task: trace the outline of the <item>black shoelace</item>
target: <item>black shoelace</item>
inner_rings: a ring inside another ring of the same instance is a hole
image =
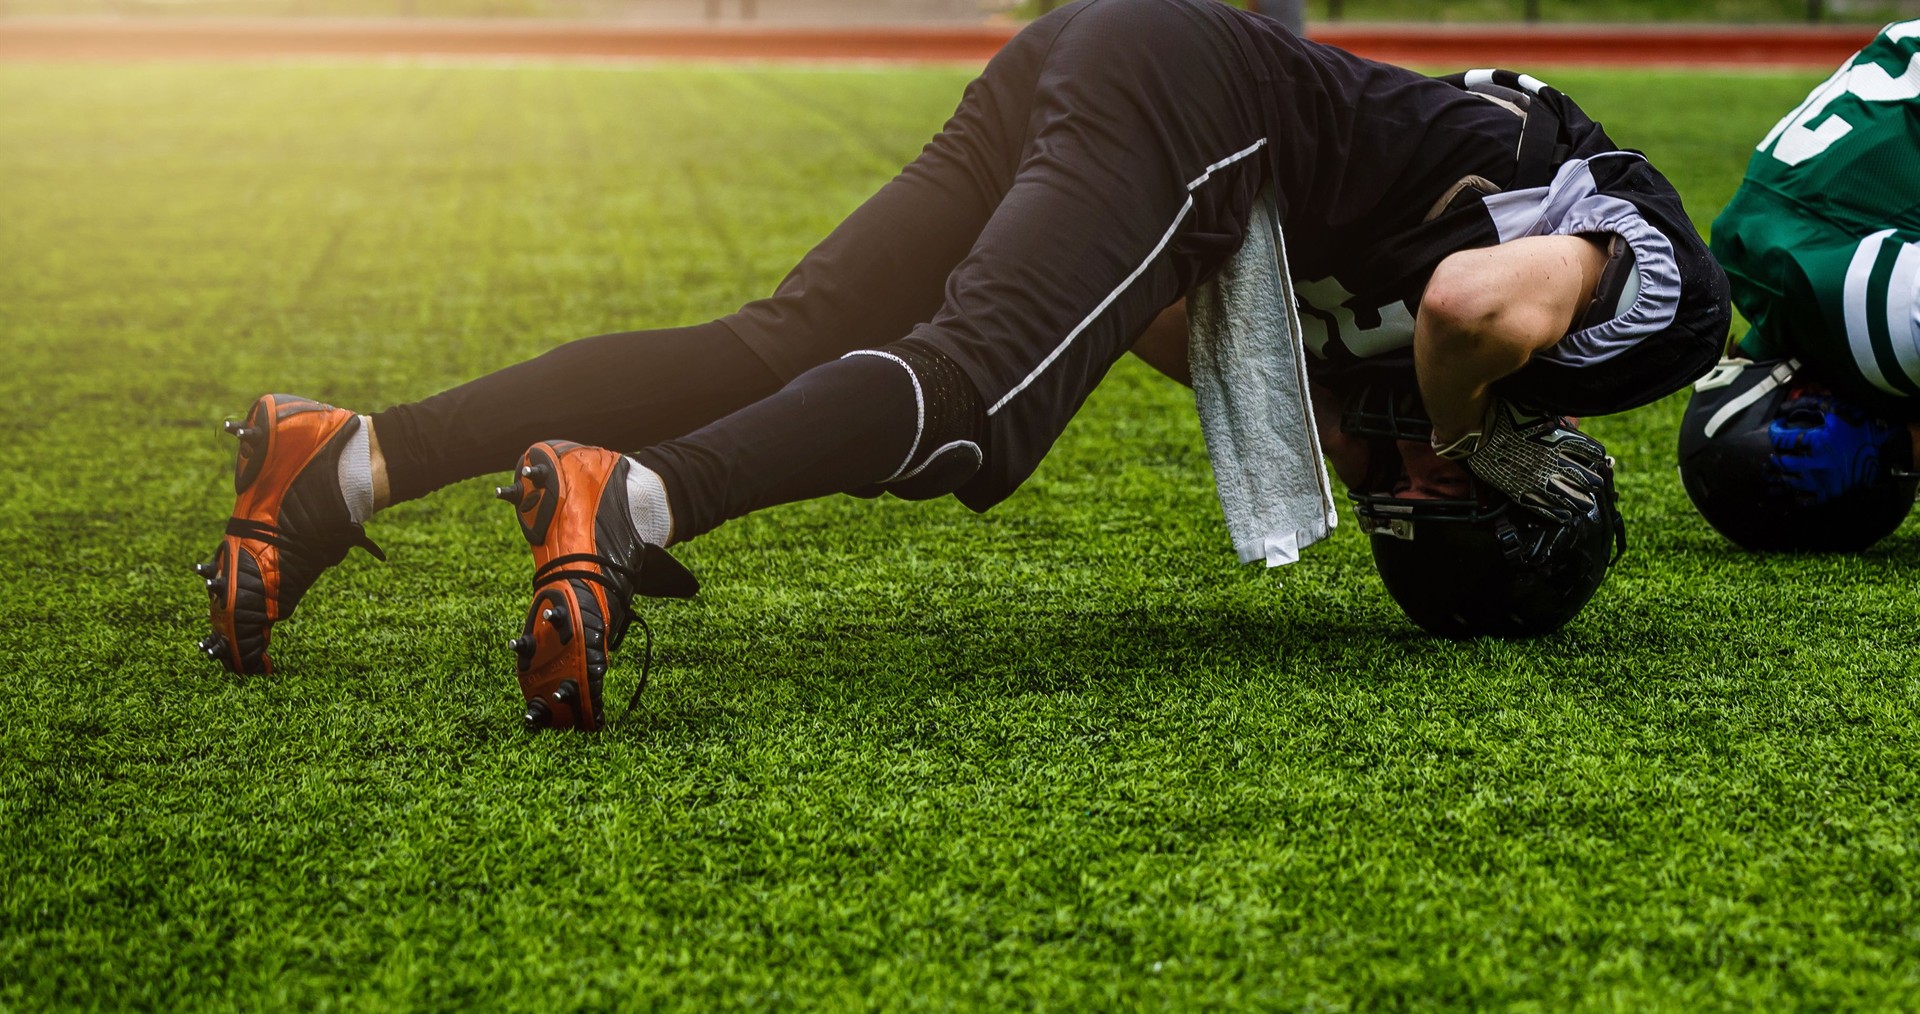
[[[225,528],[226,534],[245,539],[261,542],[287,552],[302,556],[309,555],[307,550],[290,538],[278,528],[269,524],[230,516]],[[381,562],[386,562],[387,558],[383,550],[369,539],[360,525],[352,524],[353,536],[349,544],[364,549]]]

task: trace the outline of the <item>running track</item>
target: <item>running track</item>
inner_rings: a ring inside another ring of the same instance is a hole
[[[0,18],[0,60],[119,61],[165,59],[400,58],[683,59],[948,62],[979,64],[991,56],[1016,29],[1011,25],[845,28],[770,26],[688,27],[515,20],[156,20]],[[1873,37],[1875,26],[1797,27],[1661,26],[1654,27],[1366,25],[1324,23],[1310,27],[1309,36],[1369,57],[1397,63],[1442,66],[1507,66],[1834,67]]]

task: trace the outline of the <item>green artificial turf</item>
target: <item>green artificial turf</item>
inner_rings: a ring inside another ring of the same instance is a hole
[[[388,512],[369,525],[392,564],[357,555],[321,581],[275,639],[275,676],[231,677],[198,657],[206,600],[186,565],[213,549],[230,502],[230,442],[217,428],[263,390],[292,391],[367,410],[414,398],[582,334],[704,320],[756,295],[936,130],[966,78],[963,72],[362,64],[281,66],[0,66],[0,581],[0,1009],[390,1007],[1376,1008],[1475,1005],[1527,1010],[1902,1007],[1919,1004],[1913,587],[1920,544],[1911,525],[1860,557],[1792,558],[1735,552],[1690,512],[1672,468],[1679,399],[1591,425],[1619,456],[1633,547],[1589,609],[1561,634],[1531,643],[1447,643],[1419,635],[1384,596],[1352,519],[1297,566],[1270,572],[1233,563],[1187,391],[1122,362],[1025,489],[996,511],[840,497],[733,522],[683,551],[707,587],[698,600],[648,607],[658,644],[653,686],[630,721],[599,736],[524,735],[504,638],[517,631],[531,565],[509,515],[480,478]],[[1549,74],[1677,180],[1703,227],[1731,191],[1753,143],[1818,75]]]

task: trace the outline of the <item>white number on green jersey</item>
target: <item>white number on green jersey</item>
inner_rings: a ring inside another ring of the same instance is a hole
[[[1787,165],[1796,166],[1823,153],[1855,128],[1838,111],[1828,115],[1828,106],[1849,95],[1866,102],[1897,102],[1920,98],[1920,53],[1914,54],[1903,74],[1896,77],[1873,62],[1859,62],[1844,66],[1775,126],[1757,147]],[[1893,43],[1920,36],[1920,20],[1890,25],[1883,35]]]

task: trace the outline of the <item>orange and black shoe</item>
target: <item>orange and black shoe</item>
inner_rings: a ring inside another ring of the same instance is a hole
[[[631,597],[691,597],[698,591],[697,579],[663,549],[639,539],[631,518],[627,490],[629,459],[612,451],[561,441],[535,443],[521,457],[513,485],[497,488],[496,496],[513,504],[534,557],[533,599],[519,636],[508,642],[517,657],[518,680],[527,703],[524,718],[528,730],[547,728],[593,731],[604,726],[603,689],[610,653],[620,645],[631,618]]]
[[[256,400],[243,423],[226,423],[227,431],[239,439],[234,480],[237,499],[221,545],[212,560],[194,566],[209,593],[212,633],[201,641],[200,649],[234,673],[268,673],[273,668],[267,650],[274,622],[288,618],[320,572],[340,561],[357,544],[384,561],[385,556],[350,518],[337,475],[339,456],[361,422],[352,412],[297,397],[272,393]]]

